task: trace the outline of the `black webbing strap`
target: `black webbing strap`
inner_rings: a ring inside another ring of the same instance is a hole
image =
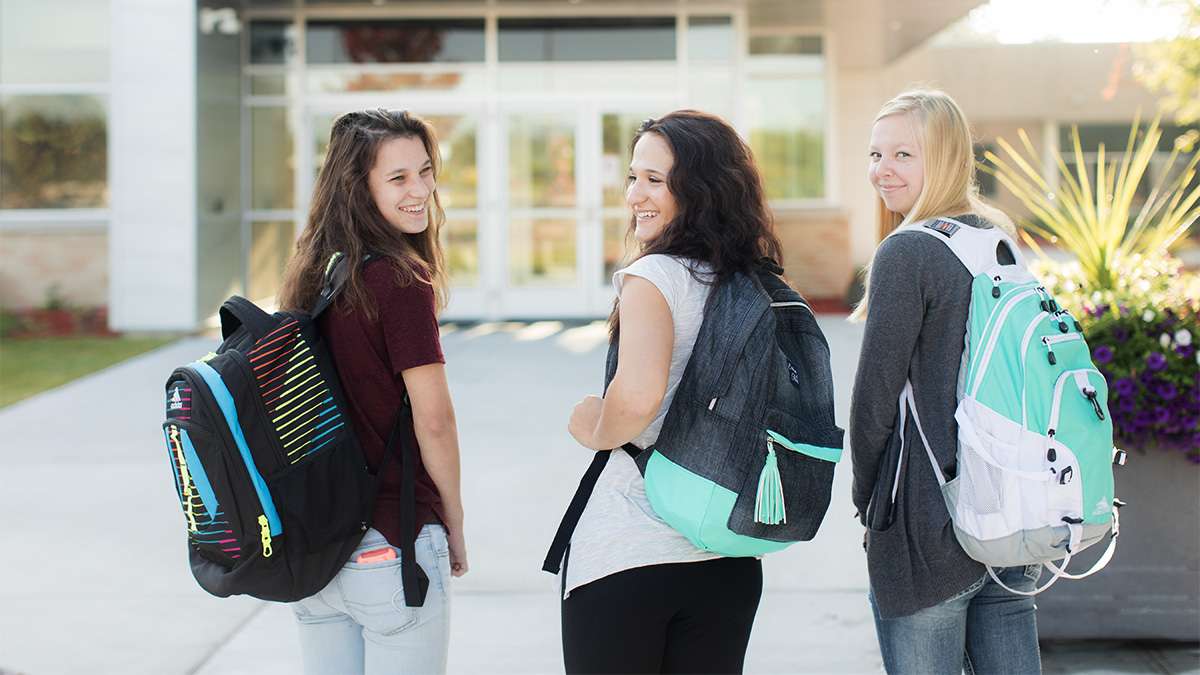
[[[592,461],[581,480],[555,535],[542,567],[544,571],[554,574],[559,574],[565,553],[575,529],[599,477],[611,455],[611,451],[596,451]],[[643,450],[628,442],[621,447],[633,457]]]
[[[407,607],[421,607],[424,603],[429,584],[429,577],[415,561],[415,544],[417,535],[415,517],[415,495],[416,451],[404,430],[412,424],[412,407],[406,394],[389,437],[377,476],[376,490],[381,487],[390,458],[394,455],[400,460],[401,480],[401,509],[400,526],[403,539],[400,548],[402,586]]]

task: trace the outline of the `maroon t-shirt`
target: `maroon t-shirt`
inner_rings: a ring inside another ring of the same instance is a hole
[[[347,311],[345,302],[339,302],[319,318],[319,328],[336,363],[354,427],[369,466],[377,472],[406,389],[401,374],[403,370],[434,363],[444,363],[432,286],[418,281],[406,287],[398,285],[395,267],[390,262],[378,261],[367,264],[363,271],[366,288],[374,301],[377,311],[375,320],[369,320],[361,309]],[[404,539],[401,535],[400,461],[394,455],[389,463],[378,494],[373,525],[393,546],[401,546]],[[446,522],[441,499],[418,454],[415,493],[416,506],[415,521],[418,531],[425,524]],[[419,448],[412,425],[403,430],[414,448]]]

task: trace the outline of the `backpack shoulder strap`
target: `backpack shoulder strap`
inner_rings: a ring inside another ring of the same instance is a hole
[[[345,254],[339,251],[332,255],[326,265],[322,289],[310,313],[311,318],[314,322],[334,301],[349,279],[351,267],[345,259]],[[364,265],[372,259],[372,255],[368,253],[363,256],[361,263]]]
[[[954,219],[945,217],[940,217],[911,224],[903,227],[902,231],[920,232],[936,238],[949,248],[973,277],[983,274],[998,264],[997,255],[997,248],[1003,244],[1010,250],[1017,265],[1025,267],[1023,256],[1013,240],[999,227],[983,228],[972,227]]]

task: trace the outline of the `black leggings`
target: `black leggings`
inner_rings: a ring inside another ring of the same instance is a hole
[[[562,634],[566,673],[740,673],[762,589],[761,561],[754,558],[721,558],[701,562],[664,564],[626,570],[576,588],[562,604]]]

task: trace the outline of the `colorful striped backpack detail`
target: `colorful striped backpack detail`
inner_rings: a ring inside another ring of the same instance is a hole
[[[347,265],[336,254],[327,266],[325,286],[311,312],[279,312],[271,316],[244,298],[233,296],[220,308],[223,342],[213,354],[175,369],[166,382],[166,420],[162,427],[177,494],[184,514],[192,573],[203,589],[219,597],[244,594],[268,600],[289,602],[305,598],[322,589],[341,569],[371,524],[377,479],[368,467],[347,414],[345,399],[334,363],[317,329],[317,319],[332,303],[345,281]],[[412,559],[412,545],[401,547],[406,604],[421,606],[428,580]],[[406,405],[398,414],[397,425],[411,423],[411,409]],[[405,470],[402,482],[411,496],[411,471]],[[395,450],[390,439],[383,469]],[[402,469],[413,466],[402,457]]]
[[[999,228],[974,228],[946,217],[905,226],[905,230],[927,234],[947,245],[973,277],[964,355],[959,377],[957,476],[946,480],[923,434],[910,381],[900,396],[901,429],[910,413],[940,483],[957,539],[969,556],[987,565],[990,576],[1002,585],[992,568],[1041,563],[1053,573],[1049,582],[1031,592],[1011,591],[1025,595],[1040,593],[1061,578],[1080,579],[1101,570],[1112,558],[1119,530],[1118,507],[1124,505],[1114,498],[1113,464],[1124,464],[1125,454],[1114,448],[1107,382],[1094,364],[1080,325],[1054,300],[1029,271],[1016,244]],[[1065,572],[1071,557],[1111,534],[1107,549],[1089,570],[1079,575]],[[998,263],[998,252],[1006,247],[1012,255],[1013,264]]]

